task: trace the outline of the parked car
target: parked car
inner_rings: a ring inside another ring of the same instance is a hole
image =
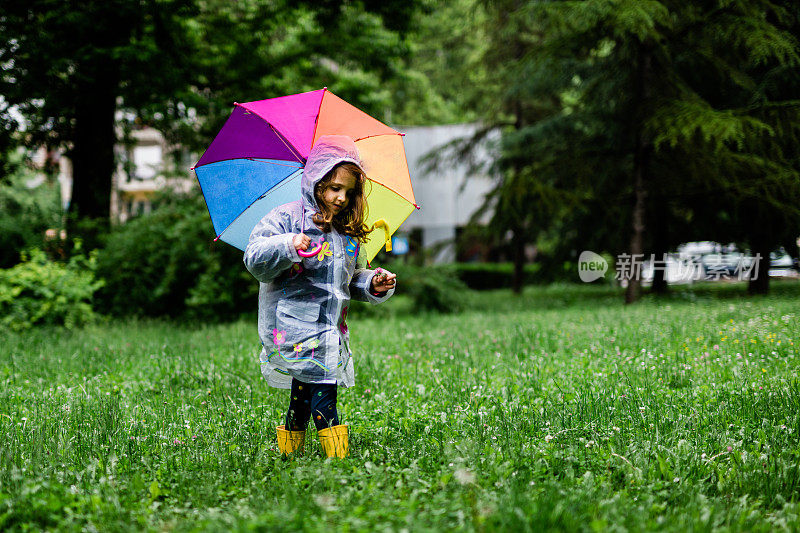
[[[769,277],[798,277],[797,260],[791,257],[784,248],[780,248],[779,250],[770,254],[770,260]]]

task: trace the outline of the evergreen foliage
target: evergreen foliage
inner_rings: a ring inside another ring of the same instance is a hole
[[[487,206],[494,208],[494,224],[518,234],[563,235],[555,253],[565,258],[584,248],[636,254],[663,252],[695,232],[708,232],[725,241],[738,240],[757,250],[768,240],[767,247],[776,245],[776,228],[799,226],[800,184],[797,161],[788,147],[796,144],[799,109],[796,67],[800,52],[797,40],[798,9],[793,3],[772,1],[712,1],[702,2],[619,0],[591,1],[485,2],[490,43],[482,60],[497,82],[486,91],[494,106],[483,109],[487,127],[503,127],[498,168],[499,183]],[[638,282],[630,283],[627,301],[638,299]],[[720,216],[726,216],[734,222],[720,228]]]

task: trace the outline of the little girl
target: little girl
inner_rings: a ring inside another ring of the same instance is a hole
[[[326,456],[344,457],[349,453],[347,425],[340,425],[336,407],[337,385],[354,386],[354,364],[351,356],[346,318],[350,299],[381,303],[394,293],[395,275],[381,269],[371,270],[361,268],[360,245],[366,240],[369,229],[364,223],[367,211],[364,190],[366,180],[356,145],[348,136],[321,136],[311,150],[301,180],[301,200],[277,207],[261,220],[252,231],[244,256],[245,266],[260,283],[258,321],[259,333],[263,347],[261,354],[262,375],[272,387],[292,389],[284,425],[277,427],[279,449],[285,454],[302,453],[308,421],[312,416]]]

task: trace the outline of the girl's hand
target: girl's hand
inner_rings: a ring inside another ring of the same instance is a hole
[[[396,286],[396,274],[392,273],[381,268],[378,268],[375,275],[372,279],[372,291],[380,293],[386,292]]]
[[[293,244],[296,250],[300,250],[304,251],[307,250],[311,242],[309,237],[303,233],[299,234],[296,234],[293,239]]]

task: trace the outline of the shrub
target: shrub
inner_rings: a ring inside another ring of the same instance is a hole
[[[476,290],[487,290],[511,287],[514,273],[514,265],[510,263],[458,263],[453,265],[458,277],[470,288]],[[524,284],[529,285],[537,282],[537,275],[541,266],[537,263],[524,265]]]
[[[397,293],[410,296],[415,310],[447,313],[459,311],[464,307],[464,293],[470,289],[459,279],[457,269],[452,265],[437,265],[425,267],[420,267],[405,265],[393,265],[388,268],[398,275]]]
[[[15,330],[23,330],[35,325],[64,325],[70,327],[81,325],[93,320],[96,316],[92,306],[94,292],[102,286],[102,282],[95,280],[96,254],[92,253],[88,258],[81,254],[79,246],[68,263],[51,262],[43,251],[36,249],[23,254],[23,261],[10,269],[0,270],[0,325]]]
[[[200,319],[237,318],[244,311],[254,311],[257,304],[258,284],[243,267],[241,252],[222,242],[214,242],[212,238],[212,226],[201,196],[192,196],[172,200],[149,215],[138,217],[111,231],[98,257],[98,274],[106,283],[98,295],[100,310],[119,316],[131,315],[185,317]]]
[[[259,283],[246,269],[242,260],[242,252],[224,243],[218,243],[209,257],[205,268],[190,291],[185,301],[186,307],[185,312],[187,317],[198,320],[211,320],[215,321],[238,318],[244,313],[256,313]]]

